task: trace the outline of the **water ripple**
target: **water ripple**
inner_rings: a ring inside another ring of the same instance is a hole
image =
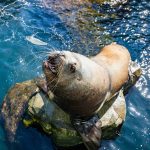
[[[114,5],[112,0],[112,6],[107,3],[103,4],[93,3],[80,0],[74,6],[69,2],[77,2],[75,1],[64,1],[56,0],[46,1],[49,3],[42,3],[47,0],[14,0],[4,1],[0,3],[0,62],[1,66],[0,73],[0,88],[1,86],[0,95],[1,99],[2,99],[11,85],[15,83],[36,77],[42,73],[41,64],[43,60],[47,58],[47,52],[55,50],[69,50],[79,52],[85,55],[92,55],[98,52],[100,47],[115,41],[127,47],[131,53],[132,59],[139,63],[143,71],[142,75],[136,86],[132,88],[126,98],[127,100],[127,113],[126,120],[122,127],[121,132],[117,138],[112,140],[102,142],[102,146],[100,149],[124,150],[129,149],[149,150],[150,140],[150,100],[150,45],[149,47],[150,39],[150,4],[148,0],[143,0],[122,1],[122,3]],[[20,141],[17,146],[13,144],[12,149],[28,149],[30,144],[30,149],[36,149],[40,150],[52,148],[48,138],[31,129],[32,130],[22,130],[19,137]],[[49,44],[46,46],[37,46],[27,41],[25,36],[36,35],[37,38]],[[3,140],[5,135],[0,131],[1,134],[0,139],[0,149],[6,150],[6,144]],[[34,142],[35,144],[30,143],[30,141]]]

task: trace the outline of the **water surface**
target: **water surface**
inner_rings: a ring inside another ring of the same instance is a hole
[[[41,64],[48,51],[59,50],[69,50],[81,53],[85,55],[92,55],[98,52],[101,47],[114,41],[127,47],[131,53],[132,59],[138,62],[141,66],[143,70],[143,74],[138,82],[130,91],[126,97],[127,105],[127,114],[125,122],[118,137],[115,139],[107,141],[103,141],[100,150],[150,150],[150,44],[150,5],[149,0],[133,0],[121,5],[110,6],[109,4],[100,5],[98,4],[80,0],[80,3],[72,5],[70,1],[66,4],[59,5],[61,1],[57,1],[35,0],[8,0],[0,2],[0,88],[1,86],[0,95],[1,102],[10,87],[17,82],[19,82],[33,78],[42,74]],[[35,129],[30,128],[26,129],[22,127],[19,131],[15,144],[9,144],[5,137],[5,133],[1,127],[0,130],[0,149],[5,150],[9,149],[16,150],[28,150],[52,150],[53,148],[50,138],[40,133]],[[31,35],[49,44],[48,45],[42,46],[36,45],[26,40],[26,36],[31,36]]]

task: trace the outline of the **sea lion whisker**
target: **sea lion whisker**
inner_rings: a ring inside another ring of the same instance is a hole
[[[35,60],[40,59],[42,60],[47,58],[49,54],[48,52],[47,54],[44,52],[37,52],[24,56],[24,59],[26,59],[30,57],[32,57],[32,59],[37,59]]]
[[[44,53],[42,57],[41,55],[41,60],[39,56],[38,57],[36,56],[32,57],[32,59],[27,63],[29,64],[33,62],[34,61],[41,61],[41,63],[44,57],[45,59],[48,55],[46,57]],[[31,56],[32,56],[32,55],[31,54]],[[37,60],[37,58],[38,58],[38,59]]]
[[[47,86],[48,86],[54,81],[58,78],[56,77],[54,77],[53,80],[47,80]],[[58,71],[58,73],[59,73],[59,72]]]
[[[47,80],[48,83],[47,84],[48,87],[53,81],[56,81],[54,80],[58,78],[55,78],[57,77],[53,78],[53,80]]]
[[[51,90],[53,92],[54,92],[58,84],[59,80],[58,79],[56,83]]]
[[[63,67],[62,66],[64,65],[61,65],[58,70],[59,70],[58,73],[58,78],[57,76],[58,79],[52,90],[53,93],[56,88],[56,86],[57,86],[60,79],[60,74],[61,76]]]
[[[44,57],[45,55],[50,53],[46,52],[41,52],[43,51],[39,52],[40,51],[36,52],[33,52],[25,56],[26,57],[33,56],[37,56],[34,54],[43,54]]]
[[[26,63],[27,64],[29,64],[34,61],[40,61],[40,59],[37,59],[37,57],[33,57],[31,60]],[[41,56],[41,60],[41,62],[43,58]],[[26,56],[25,58],[27,58]]]
[[[53,93],[59,81],[59,78],[56,83],[51,90]],[[51,80],[53,81],[58,78],[54,78],[54,80]],[[52,83],[53,82],[51,82],[51,83]]]
[[[51,51],[49,52],[43,51],[39,51],[37,52],[33,52],[36,54],[40,54],[49,55]]]
[[[32,61],[36,60],[37,61],[38,60],[37,57],[34,57],[31,55],[29,56],[32,56],[33,58],[29,60],[31,61],[27,61],[27,62],[26,64],[26,59],[27,59],[29,55],[28,56],[23,57],[25,58],[16,59],[16,60],[11,62],[12,65],[16,65],[17,64],[22,62],[22,61],[20,62],[20,59],[24,61],[23,62],[22,64],[23,66],[27,65],[28,67],[28,63],[29,65]],[[43,58],[41,56],[41,62]]]
[[[38,69],[42,68],[41,64],[40,66],[39,64],[38,66],[33,68],[32,71],[38,71]]]
[[[49,89],[52,91],[50,92],[54,92],[54,91],[58,83],[58,80],[55,85],[54,84],[53,88]],[[55,78],[49,82],[47,86],[49,86],[53,81],[57,80],[57,78]]]
[[[40,62],[41,61],[43,60],[32,59],[31,61],[30,61],[26,64],[27,66],[32,65],[32,66]]]

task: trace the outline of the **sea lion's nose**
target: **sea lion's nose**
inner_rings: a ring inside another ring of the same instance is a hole
[[[59,68],[62,63],[62,59],[60,54],[58,53],[51,53],[46,61],[43,62],[43,67],[50,70],[52,73],[56,74],[58,72]]]
[[[48,60],[49,63],[53,65],[57,65],[60,61],[60,55],[58,54],[51,54],[53,55],[49,55]]]
[[[57,65],[62,64],[62,63],[65,59],[65,54],[62,54],[64,53],[57,51],[59,52],[52,53],[50,54],[47,61],[49,62],[47,63],[50,63],[52,65]]]

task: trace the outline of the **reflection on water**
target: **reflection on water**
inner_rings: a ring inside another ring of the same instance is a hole
[[[43,0],[43,5],[47,11],[51,11],[53,10],[60,18],[62,22],[64,22],[67,29],[70,33],[72,37],[72,43],[70,49],[72,49],[75,51],[79,51],[85,55],[94,54],[95,50],[99,50],[99,48],[103,46],[112,42],[112,38],[111,37],[108,33],[104,31],[104,27],[103,29],[100,24],[97,24],[96,16],[105,17],[106,17],[106,15],[102,13],[98,13],[93,4],[88,0],[78,0],[74,1],[70,0],[65,0],[63,1],[59,0],[55,1],[55,0],[50,1],[46,0]]]
[[[120,42],[124,44],[124,42],[131,52],[132,56],[132,58],[137,60],[140,64],[142,68],[143,72],[143,75],[136,86],[140,90],[142,95],[146,98],[150,98],[150,91],[149,93],[150,86],[149,82],[150,82],[150,56],[150,52],[149,54],[150,48],[149,44],[150,40],[150,4],[146,1],[142,1],[138,2],[136,1],[132,1],[123,9],[127,8],[126,9],[130,10],[129,13],[126,13],[121,16],[114,22],[113,23],[106,26],[106,29],[110,31],[110,33],[114,38],[115,36],[116,41]]]
[[[47,52],[58,49],[60,50],[64,49],[79,52],[85,55],[92,55],[99,51],[99,47],[114,41],[124,45],[129,49],[133,60],[136,60],[141,66],[144,73],[134,88],[132,88],[126,98],[127,102],[127,113],[126,120],[117,139],[102,142],[101,150],[111,149],[112,150],[124,150],[128,149],[137,150],[150,150],[150,100],[150,45],[150,5],[149,0],[134,0],[126,2],[126,0],[116,4],[111,1],[110,5],[107,3],[97,3],[97,1],[87,0],[66,1],[56,0],[8,0],[6,1],[0,1],[0,83],[0,99],[2,100],[8,89],[12,84],[36,77],[42,74],[41,67],[41,63],[47,56]],[[10,145],[12,150],[18,149],[23,150],[29,149],[44,150],[53,149],[49,138],[41,134],[34,129],[28,129],[20,128],[16,144]],[[8,144],[5,138],[5,133],[0,127],[0,149],[5,150],[8,148]],[[25,38],[32,35],[36,38],[49,44],[41,46],[32,43]]]

